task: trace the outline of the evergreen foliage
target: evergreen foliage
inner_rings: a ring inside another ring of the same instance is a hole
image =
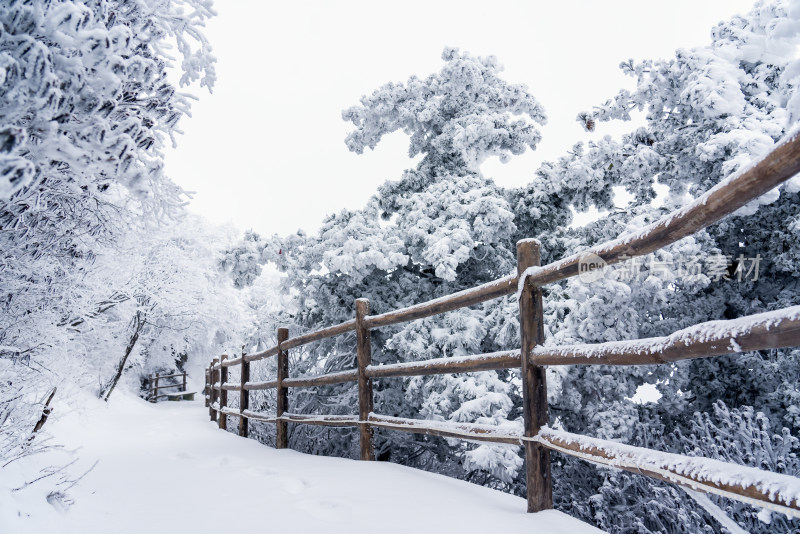
[[[580,144],[559,160],[542,164],[527,187],[505,190],[480,173],[479,163],[489,155],[510,156],[535,147],[545,112],[524,87],[501,81],[497,62],[446,49],[443,70],[422,80],[414,77],[405,84],[387,84],[342,114],[357,127],[345,141],[356,153],[375,146],[383,135],[400,129],[410,136],[409,154],[424,156],[416,168],[383,185],[363,210],[346,211],[327,219],[317,235],[250,237],[245,249],[229,257],[240,281],[269,261],[285,274],[285,290],[295,296],[295,309],[286,317],[298,333],[352,319],[354,299],[368,297],[376,314],[472,287],[515,271],[514,243],[523,236],[542,240],[544,263],[651,223],[766,154],[786,133],[793,117],[797,7],[784,1],[757,5],[750,14],[716,25],[709,46],[679,51],[669,60],[624,61],[621,67],[636,85],[577,118],[590,131],[611,120],[639,121],[628,135]],[[574,366],[548,370],[551,424],[576,432],[666,451],[695,454],[783,472],[795,471],[798,428],[798,350],[776,350],[647,367]],[[590,283],[575,279],[545,288],[547,344],[589,343],[663,335],[699,322],[746,315],[798,303],[796,226],[799,184],[796,178],[718,224]],[[579,460],[558,458],[554,466],[556,507],[611,532],[718,532],[707,510],[678,488],[628,473],[596,468]],[[397,416],[508,425],[521,418],[520,380],[515,370],[377,381],[375,412]],[[500,300],[392,328],[373,330],[373,361],[389,363],[509,349],[519,344],[516,301]],[[454,475],[519,494],[525,489],[520,458],[508,449],[390,432],[377,433],[380,458]],[[294,370],[305,375],[354,367],[353,340],[345,337],[297,354]],[[356,398],[353,387],[344,385],[296,395],[291,410],[313,413],[348,413]],[[292,447],[315,453],[354,455],[354,439],[323,440],[312,427],[294,433]],[[756,518],[758,511],[744,505],[725,503],[726,512],[752,532],[765,532],[774,527]],[[591,205],[613,213],[584,227],[574,227],[572,210],[583,211]],[[630,400],[645,383],[655,385],[662,396],[657,403],[638,404]],[[615,205],[614,187],[624,188],[634,199],[626,206]],[[732,420],[759,433],[732,432]],[[656,184],[667,186],[667,195],[658,199]]]

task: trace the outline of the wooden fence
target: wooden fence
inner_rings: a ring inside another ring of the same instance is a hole
[[[158,393],[162,390],[178,387],[180,392],[186,392],[187,376],[185,372],[183,373],[168,375],[161,375],[158,373],[149,376],[149,381],[148,400],[151,402],[156,403],[159,397],[167,397],[169,393]],[[159,385],[159,380],[172,379],[173,378],[181,378],[180,382],[175,384]]]
[[[669,454],[549,429],[545,365],[648,365],[748,351],[800,346],[800,306],[728,321],[715,321],[684,329],[669,336],[631,341],[544,348],[542,286],[578,275],[583,260],[592,253],[610,265],[656,251],[720,220],[800,172],[800,135],[782,143],[757,164],[721,182],[695,201],[633,234],[626,235],[541,267],[539,242],[530,238],[517,243],[517,274],[441,298],[383,314],[369,315],[369,302],[364,298],[355,301],[355,319],[290,339],[287,328],[278,328],[278,345],[261,353],[215,358],[206,371],[207,399],[211,419],[218,421],[219,428],[226,429],[227,416],[239,417],[238,435],[247,436],[249,419],[277,424],[277,448],[287,448],[287,423],[358,427],[360,431],[360,459],[374,460],[372,429],[377,428],[523,446],[525,450],[528,512],[552,508],[551,450],[668,481],[698,491],[722,495],[794,517],[800,517],[800,479],[713,460]],[[522,377],[524,432],[515,433],[484,425],[399,418],[373,413],[372,381],[379,378],[468,372],[520,368]],[[371,364],[370,330],[444,313],[516,293],[518,297],[521,340],[520,349],[487,354],[375,366]],[[288,350],[351,331],[357,332],[357,367],[351,370],[310,377],[289,377]],[[310,387],[347,382],[358,382],[359,412],[351,416],[294,414],[288,410],[288,387]],[[274,416],[249,410],[249,391],[277,389],[277,407]],[[277,378],[263,382],[250,382],[250,363],[277,356]],[[228,368],[241,365],[241,382],[228,383]],[[240,392],[238,411],[227,406],[228,391]]]

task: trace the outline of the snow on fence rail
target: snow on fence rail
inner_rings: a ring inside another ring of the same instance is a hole
[[[800,479],[787,475],[768,472],[758,469],[701,457],[690,457],[677,454],[660,452],[647,449],[555,430],[545,427],[532,439],[546,447],[602,465],[610,466],[636,473],[643,474],[692,489],[715,494],[735,499],[793,517],[800,517]]]
[[[573,365],[577,364],[632,365],[658,364],[742,352],[800,346],[800,305],[788,308],[746,316],[738,319],[709,321],[685,328],[667,336],[634,340],[552,347],[535,347],[528,357],[533,365]]]
[[[158,393],[161,390],[178,387],[180,392],[186,392],[187,376],[185,372],[183,373],[168,375],[162,375],[158,373],[149,376],[148,383],[148,389],[147,400],[154,403],[158,402],[158,397],[168,397],[168,393]],[[172,379],[175,378],[181,378],[181,382],[172,384],[159,385],[159,380]]]
[[[239,435],[247,436],[249,419],[277,424],[276,448],[288,448],[287,423],[359,427],[361,460],[374,460],[372,427],[525,447],[528,512],[534,512],[553,507],[549,452],[553,450],[593,462],[650,476],[699,491],[721,495],[800,518],[800,479],[719,461],[660,452],[548,429],[547,388],[544,365],[645,365],[748,351],[800,346],[800,306],[724,321],[713,321],[692,326],[668,336],[640,340],[544,348],[541,286],[578,275],[580,260],[593,253],[610,265],[653,252],[715,223],[800,172],[800,135],[783,142],[760,162],[728,178],[691,203],[639,231],[593,247],[585,251],[541,267],[538,241],[528,238],[517,243],[517,274],[444,297],[370,317],[368,299],[358,299],[355,304],[355,319],[290,339],[286,328],[278,328],[278,345],[265,351],[229,359],[224,355],[213,360],[206,372],[206,400],[211,420],[226,430],[228,416],[239,417]],[[523,428],[398,418],[372,413],[372,380],[377,378],[463,372],[521,368],[523,397]],[[371,364],[370,330],[447,312],[516,293],[518,297],[521,338],[520,349],[480,355],[375,366]],[[289,378],[288,349],[352,331],[356,331],[357,369],[310,377]],[[357,381],[360,405],[357,415],[321,415],[295,414],[288,412],[288,388],[316,386]],[[249,410],[249,391],[277,389],[277,403],[275,416]],[[250,363],[277,355],[277,380],[250,383]],[[241,365],[240,384],[227,383],[228,367]],[[227,391],[239,391],[239,410],[227,406]]]

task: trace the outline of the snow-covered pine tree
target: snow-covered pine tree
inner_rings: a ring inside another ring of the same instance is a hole
[[[373,313],[399,308],[486,282],[514,271],[514,215],[502,189],[481,174],[477,166],[488,155],[507,157],[535,147],[540,137],[537,126],[546,120],[541,107],[522,85],[509,84],[499,77],[500,67],[494,58],[476,58],[453,49],[446,49],[442,70],[423,79],[413,77],[404,84],[387,84],[361,100],[361,104],[344,111],[342,116],[357,127],[346,139],[349,148],[357,152],[376,145],[384,135],[401,129],[410,135],[409,155],[423,155],[416,168],[405,171],[399,181],[386,182],[363,210],[342,212],[327,219],[316,236],[296,235],[262,241],[249,237],[243,250],[232,250],[226,264],[244,282],[257,272],[252,263],[272,262],[286,274],[285,287],[297,297],[293,321],[299,331],[352,319],[356,297],[370,298]],[[501,423],[519,416],[514,411],[516,391],[504,373],[484,373],[378,381],[375,390],[376,411],[397,416]],[[468,309],[398,327],[373,331],[373,361],[385,363],[482,352],[514,341],[518,329],[512,301],[482,309]],[[460,443],[387,432],[377,435],[379,457],[500,485],[509,485],[521,463],[519,456],[508,448],[485,446],[476,451]],[[354,339],[345,336],[319,343],[291,363],[299,374],[352,368]],[[322,413],[349,411],[356,393],[350,386],[296,392],[291,409]],[[291,436],[298,448],[331,454],[353,454],[352,435],[337,441],[316,439],[316,428],[300,427]],[[563,221],[570,215],[564,206]]]
[[[794,48],[785,42],[797,37],[785,28],[796,24],[785,1],[758,5],[746,17],[736,17],[713,28],[711,45],[677,52],[674,59],[623,63],[622,68],[634,78],[637,86],[578,118],[590,129],[605,120],[629,120],[634,110],[645,111],[645,125],[616,141],[608,137],[539,170],[554,182],[569,182],[583,172],[587,192],[623,185],[635,198],[630,205],[576,233],[588,245],[640,227],[704,192],[725,177],[765,154],[787,131],[787,103],[796,90],[784,68],[794,59]],[[638,280],[605,280],[585,286],[577,280],[563,286],[567,305],[551,300],[551,317],[564,318],[551,342],[595,342],[661,335],[701,321],[737,317],[798,303],[796,251],[797,184],[792,181],[722,222],[647,259],[634,271]],[[738,409],[763,412],[777,431],[773,440],[787,433],[797,436],[798,350],[778,350],[644,368],[626,369],[600,366],[567,368],[563,379],[570,387],[554,400],[553,413],[569,430],[682,453],[682,440],[662,437],[680,435],[697,444],[692,453],[770,468],[751,457],[722,455],[719,448],[698,438],[700,432],[717,432],[708,418],[718,400]],[[714,520],[687,495],[646,478],[596,468],[567,458],[554,468],[554,479],[566,481],[556,485],[556,506],[612,532],[678,532],[717,531]],[[627,401],[644,381],[656,385],[663,396],[658,403],[636,406]],[[769,532],[774,527],[750,520],[756,515],[750,507],[724,505],[751,532]],[[668,196],[661,207],[653,204],[655,182],[669,186]],[[749,447],[747,434],[733,434],[727,445],[733,449]],[[698,260],[703,265],[699,276],[689,276],[685,264]],[[760,255],[757,280],[746,274]],[[701,420],[713,429],[702,429]]]
[[[622,63],[637,85],[578,118],[590,130],[606,120],[629,120],[635,110],[645,111],[644,124],[618,140],[605,137],[541,167],[528,187],[501,190],[476,170],[482,156],[520,143],[499,144],[492,134],[506,135],[505,122],[490,129],[476,115],[497,113],[481,107],[484,90],[465,90],[451,103],[448,91],[460,85],[441,81],[446,75],[465,80],[486,66],[448,67],[430,78],[385,86],[343,115],[358,127],[346,140],[356,152],[375,145],[384,134],[400,129],[411,135],[411,155],[423,154],[422,162],[395,182],[387,182],[365,208],[330,217],[316,237],[302,234],[254,242],[239,258],[247,262],[273,262],[287,275],[285,287],[298,297],[292,319],[299,329],[313,329],[352,318],[353,299],[369,297],[378,313],[470,287],[513,271],[513,242],[522,237],[539,237],[546,262],[651,223],[769,150],[787,131],[787,103],[795,101],[797,6],[779,2],[757,6],[751,13],[716,26],[709,46],[679,51],[669,60]],[[700,321],[736,317],[797,302],[796,241],[797,183],[791,183],[712,228],[626,267],[627,271],[587,285],[577,280],[545,288],[547,343],[596,342],[661,335]],[[798,432],[798,351],[784,350],[642,368],[572,367],[550,372],[552,422],[573,431],[658,449],[720,457],[718,445],[704,445],[703,435],[722,433],[728,423],[713,403],[718,400],[743,414],[762,412],[761,443],[781,441],[786,463],[797,453],[795,437]],[[578,460],[555,457],[556,506],[612,532],[715,532],[720,529],[706,511],[679,489],[630,473],[601,470]],[[384,381],[377,386],[375,410],[392,415],[502,422],[519,417],[519,398],[513,372]],[[507,348],[517,343],[516,303],[502,301],[373,333],[375,360],[390,362]],[[514,474],[518,461],[499,451],[382,432],[379,442],[384,457],[520,492],[523,484]],[[318,372],[353,367],[352,339],[344,338],[297,356],[298,372]],[[346,411],[355,399],[351,389],[340,388],[320,397],[306,392],[295,399],[298,408],[315,412]],[[328,454],[346,454],[349,441],[316,441],[313,430],[296,432],[296,447]],[[587,227],[570,229],[571,207],[580,210],[593,206],[614,212]],[[756,532],[770,530],[748,507],[723,505],[740,522]],[[759,466],[760,459],[734,452],[749,449],[744,431],[731,437],[732,456],[722,458]],[[629,400],[644,383],[656,384],[663,397],[656,404],[637,405]],[[623,187],[635,199],[624,208],[614,205],[613,187]],[[757,281],[744,275],[758,254],[762,257]],[[656,182],[669,187],[667,198],[656,203]],[[485,215],[473,217],[477,198]],[[254,272],[252,266],[240,265],[239,272]],[[539,139],[528,129],[523,139]],[[482,73],[473,79],[495,80]],[[698,261],[701,271],[689,277]]]

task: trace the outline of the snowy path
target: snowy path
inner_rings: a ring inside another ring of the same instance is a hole
[[[98,465],[70,492],[76,503],[63,513],[48,505],[39,505],[27,519],[11,514],[8,504],[22,506],[37,494],[28,490],[14,494],[19,502],[6,503],[0,517],[1,533],[112,533],[116,534],[150,532],[219,533],[255,530],[269,532],[314,533],[452,533],[523,532],[528,533],[577,534],[601,532],[556,511],[527,515],[523,499],[441,476],[386,463],[365,463],[351,460],[311,456],[288,450],[281,451],[220,431],[210,422],[201,401],[151,405],[121,393],[107,406],[98,406],[60,418],[49,429],[59,442],[80,448],[81,462],[88,465],[99,459]]]

